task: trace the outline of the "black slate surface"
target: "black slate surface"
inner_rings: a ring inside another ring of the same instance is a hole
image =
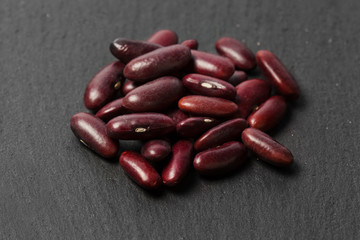
[[[360,203],[359,119],[360,95],[360,44],[360,2],[355,0],[343,1],[330,0],[278,1],[243,0],[239,1],[113,1],[84,1],[39,0],[25,1],[0,0],[0,157],[0,239],[359,239]],[[86,84],[97,71],[113,59],[108,50],[108,43],[119,36],[144,40],[155,31],[163,28],[175,29],[181,40],[195,38],[199,40],[201,50],[215,52],[213,45],[218,38],[224,36],[234,37],[246,43],[252,50],[269,49],[278,55],[297,79],[302,92],[301,99],[293,105],[283,126],[274,133],[275,138],[294,152],[296,164],[290,171],[282,171],[253,159],[242,170],[227,178],[215,179],[204,178],[192,172],[184,187],[154,195],[145,192],[124,175],[119,165],[104,161],[81,145],[73,135],[69,127],[69,118],[77,112],[86,110],[81,101]]]

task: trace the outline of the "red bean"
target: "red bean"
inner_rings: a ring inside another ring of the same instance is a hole
[[[246,160],[247,155],[247,151],[244,145],[238,142],[232,141],[224,144],[218,147],[212,148],[205,151],[199,153],[195,156],[193,164],[195,169],[202,174],[207,175],[221,175],[235,170],[243,164]]]
[[[234,86],[236,86],[247,79],[247,75],[246,74],[244,71],[238,71],[240,70],[234,72],[234,73],[227,81]]]
[[[113,158],[117,156],[119,149],[119,142],[111,138],[107,135],[106,130],[105,123],[98,118],[88,113],[81,112],[76,114],[72,116],[71,121],[71,128],[76,137],[86,146],[100,155],[106,158]]]
[[[265,76],[274,86],[279,93],[284,96],[290,100],[297,100],[300,94],[300,90],[295,80],[286,68],[276,56],[272,52],[265,50],[259,50],[256,55],[256,59],[259,67],[261,71]]]
[[[177,123],[176,130],[177,130],[177,134],[185,138],[193,138],[198,137],[206,131],[213,127],[214,127],[220,123],[219,121],[213,118],[205,117],[191,117]]]
[[[178,107],[182,110],[196,115],[208,116],[219,117],[224,117],[233,114],[238,110],[237,106],[234,102],[224,99],[220,98],[210,97],[195,95],[189,95],[191,96],[186,96],[180,99],[178,103]]]
[[[190,117],[185,113],[178,109],[171,109],[165,113],[168,116],[177,124],[182,121]]]
[[[154,139],[156,140],[151,140],[147,142],[142,146],[141,151],[141,155],[147,159],[148,160],[154,162],[159,162],[165,159],[171,152],[171,146],[167,141],[158,139]]]
[[[164,29],[165,30],[160,30],[151,35],[147,41],[153,43],[158,44],[164,46],[168,46],[173,45],[178,43],[178,37],[176,33],[170,30]]]
[[[163,168],[162,175],[163,183],[168,186],[174,186],[180,183],[184,178],[189,171],[191,166],[192,160],[192,155],[193,149],[192,142],[185,140],[181,140],[173,145],[172,150],[173,154],[171,159],[164,169]]]
[[[153,138],[158,138],[166,135],[170,133],[175,130],[175,124],[173,120],[167,116],[163,114],[157,113],[135,113],[133,114],[128,114],[117,117],[111,120],[107,124],[108,134],[114,138],[128,140],[143,140]]]
[[[226,142],[230,141],[235,140],[240,137],[243,130],[249,126],[246,120],[241,118],[234,119],[229,120],[216,126],[212,128],[206,132],[195,142],[194,146],[195,150],[200,151],[206,150],[206,149],[218,146]]]
[[[269,163],[276,166],[287,166],[291,165],[293,161],[293,157],[290,151],[285,147],[277,142],[265,133],[257,129],[253,128],[248,128],[243,131],[242,136],[242,140],[246,147],[247,147],[260,157],[260,158]]]
[[[125,96],[130,92],[139,86],[141,86],[141,83],[136,83],[130,80],[127,80],[124,84],[122,90],[122,94]]]
[[[125,77],[136,82],[145,82],[181,70],[191,61],[191,53],[189,48],[185,46],[179,45],[172,45],[174,46],[163,47],[138,57],[129,62],[125,67],[124,72]]]
[[[216,43],[216,49],[219,54],[230,59],[238,69],[245,70],[250,70],[254,68],[255,68],[256,64],[255,56],[254,55],[250,49],[246,47],[243,43],[235,39],[228,37],[224,37],[219,39]]]
[[[198,48],[198,41],[194,39],[189,39],[184,41],[180,44],[188,47],[191,49],[197,50]]]
[[[162,183],[161,177],[153,167],[139,154],[135,152],[129,151],[124,151],[121,155],[119,161],[121,166],[128,175],[133,180],[142,187],[149,190],[154,190],[160,187]]]
[[[86,88],[85,93],[83,98],[84,104],[89,110],[97,111],[106,104],[113,99],[120,90],[125,79],[123,73],[124,66],[121,62],[117,61],[110,64],[105,67],[95,75],[89,83]]]
[[[256,128],[262,131],[267,131],[275,127],[280,122],[284,115],[287,107],[285,99],[281,96],[272,96],[267,100],[255,111],[248,117],[248,121],[250,125],[252,128]]]
[[[183,86],[180,80],[174,77],[167,76],[156,79],[138,87],[127,94],[123,99],[123,106],[134,112],[155,112],[159,111],[164,110],[181,98],[183,91]]]
[[[182,80],[183,85],[188,89],[189,89],[191,93],[196,94],[214,97],[224,98],[232,100],[235,99],[236,94],[236,90],[234,86],[223,80],[204,75],[198,74],[187,74]]]
[[[97,117],[103,120],[103,121],[107,121],[117,116],[129,113],[129,110],[124,107],[122,103],[123,99],[121,98],[116,100],[115,100],[107,104],[103,107],[96,113],[96,117]]]

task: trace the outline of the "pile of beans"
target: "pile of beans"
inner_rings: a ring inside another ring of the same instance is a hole
[[[115,159],[120,155],[119,161],[121,166],[131,179],[146,189],[158,189],[161,185],[174,186],[181,183],[192,167],[202,175],[225,175],[235,171],[246,161],[249,149],[261,159],[275,166],[285,167],[292,164],[293,157],[290,151],[272,138],[266,133],[280,123],[287,109],[287,101],[295,101],[300,95],[299,87],[292,76],[280,61],[271,51],[259,50],[256,55],[240,41],[227,37],[220,38],[215,45],[218,55],[197,50],[198,42],[192,38],[179,44],[177,34],[169,30],[156,31],[147,41],[138,41],[122,38],[115,39],[110,45],[110,51],[118,60],[106,66],[96,74],[87,86],[84,96],[84,105],[96,115],[83,112],[75,114],[71,119],[71,129],[83,144],[104,158]],[[141,152],[129,151],[119,152],[119,140],[143,140]],[[245,72],[253,70],[257,65],[267,80],[257,79],[248,80]],[[273,86],[276,93],[271,96]]]

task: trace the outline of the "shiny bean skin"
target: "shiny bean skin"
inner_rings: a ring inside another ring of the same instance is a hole
[[[159,162],[165,159],[171,152],[171,146],[167,141],[159,139],[154,139],[156,140],[150,140],[148,141],[142,146],[141,151],[141,155],[151,162]]]
[[[192,163],[193,145],[191,141],[185,140],[180,140],[174,144],[172,148],[172,156],[169,162],[165,167],[162,172],[162,179],[164,184],[168,186],[174,186],[180,183],[184,178],[189,171]]]
[[[247,74],[243,71],[238,70],[234,72],[234,74],[226,81],[228,82],[234,86],[236,86],[242,82],[244,82],[247,78]]]
[[[162,184],[162,180],[160,176],[157,172],[151,165],[151,164],[146,161],[144,157],[137,153],[132,151],[124,151],[121,155],[119,161],[121,166],[128,176],[139,185],[144,188],[150,190],[155,190],[159,188]]]
[[[229,79],[231,77],[235,70],[234,66],[230,60],[221,56],[209,53],[196,50],[191,50],[191,53],[193,57],[193,61],[191,64],[192,70],[193,72],[222,79],[225,80]]]
[[[243,131],[242,136],[242,140],[246,147],[250,149],[262,159],[267,162],[273,165],[278,166],[287,166],[291,165],[293,161],[293,157],[290,151],[285,147],[277,142],[265,133],[257,129],[253,128],[248,128]]]
[[[135,82],[145,82],[163,76],[168,75],[181,70],[186,67],[191,60],[192,59],[190,50],[188,47],[180,45],[171,45],[173,46],[163,47],[138,57],[129,62],[125,67],[124,72],[124,76],[129,79]]]
[[[175,130],[175,124],[173,120],[167,116],[163,114],[157,113],[135,113],[131,114],[128,114],[116,117],[109,121],[106,126],[107,127],[109,136],[119,139],[128,140],[144,140],[152,138],[158,138],[166,135],[170,133]]]
[[[122,93],[125,96],[130,92],[139,86],[143,85],[140,83],[136,83],[130,80],[128,80],[123,84]]]
[[[219,79],[204,75],[198,74],[187,74],[182,80],[183,85],[188,89],[189,89],[191,93],[213,97],[223,98],[232,100],[235,99],[236,94],[236,90],[234,86],[227,82]]]
[[[164,113],[168,116],[177,124],[182,121],[190,117],[185,113],[178,109],[171,109]]]
[[[173,45],[178,43],[178,37],[176,33],[172,31],[167,29],[163,29],[158,31],[153,34],[148,38],[147,42],[152,42],[150,43],[158,44],[162,46],[168,46]]]
[[[262,131],[266,131],[270,130],[276,126],[282,119],[285,114],[287,106],[285,99],[281,96],[276,95],[271,97],[267,100],[261,105],[260,105],[258,109],[251,114],[248,118],[249,125],[253,128],[256,128]]]
[[[261,50],[256,53],[256,58],[259,67],[261,71],[265,76],[274,86],[279,93],[285,97],[290,100],[295,100],[299,98],[300,92],[298,85],[293,77],[282,63],[272,52],[265,50]]]
[[[136,88],[127,94],[123,99],[123,106],[134,112],[156,112],[164,110],[181,98],[183,93],[183,86],[180,80],[174,77],[166,76],[157,79],[149,82]]]
[[[132,60],[133,59],[147,53],[159,48],[163,46],[160,45],[151,43],[143,41],[139,41],[122,38],[119,38],[115,40],[110,44],[110,52],[123,63],[126,64]]]
[[[84,105],[90,110],[96,111],[98,110],[114,98],[121,89],[122,85],[125,80],[123,73],[124,66],[121,62],[117,61],[110,64],[105,67],[96,74],[89,83],[86,88],[83,99]]]
[[[236,67],[236,68],[247,71],[247,70],[251,70],[256,67],[256,62],[255,57],[251,50],[248,48],[241,42],[233,38],[227,37],[223,37],[218,40],[215,45],[217,52],[221,55],[230,59]]]
[[[125,114],[130,113],[130,111],[123,106],[122,101],[123,99],[121,98],[119,99],[117,99],[107,104],[103,107],[96,113],[96,117],[100,118],[101,119],[106,122],[115,117]]]
[[[183,111],[193,114],[203,116],[221,117],[225,117],[235,113],[238,109],[236,104],[233,102],[225,99],[219,98],[211,97],[196,95],[190,95],[184,97],[180,99],[178,103],[178,107]]]
[[[198,153],[195,157],[193,163],[195,169],[200,173],[204,175],[222,175],[234,171],[240,167],[246,160],[247,156],[247,151],[244,145],[239,142],[231,141],[217,147],[211,148],[205,151]]]
[[[194,39],[189,39],[184,41],[180,44],[188,47],[191,49],[197,50],[198,48],[198,41]]]
[[[206,132],[199,138],[195,141],[194,147],[196,151],[202,151],[210,148],[215,147],[227,142],[240,138],[243,130],[248,127],[248,122],[244,119],[239,118],[235,119],[229,120],[216,126],[212,128]]]
[[[81,112],[72,116],[70,123],[72,131],[79,140],[86,146],[95,152],[102,156],[106,158],[113,158],[117,156],[119,149],[119,142],[111,138],[107,135],[105,123],[98,118],[88,113]]]
[[[210,129],[214,127],[220,123],[221,122],[213,118],[205,117],[191,117],[177,123],[176,128],[177,134],[182,137],[187,138],[194,138],[198,137],[205,132]]]

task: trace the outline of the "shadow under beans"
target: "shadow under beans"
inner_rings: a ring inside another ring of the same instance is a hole
[[[260,159],[255,156],[252,156],[250,159],[253,161],[257,162],[259,164],[263,167],[268,169],[278,174],[280,174],[289,177],[297,177],[301,171],[300,165],[295,161],[289,166],[285,167],[281,167],[272,165]]]
[[[179,195],[186,194],[190,192],[195,189],[195,187],[199,180],[199,178],[194,169],[192,167],[184,179],[177,185],[172,187],[162,186],[168,191],[175,194]]]

